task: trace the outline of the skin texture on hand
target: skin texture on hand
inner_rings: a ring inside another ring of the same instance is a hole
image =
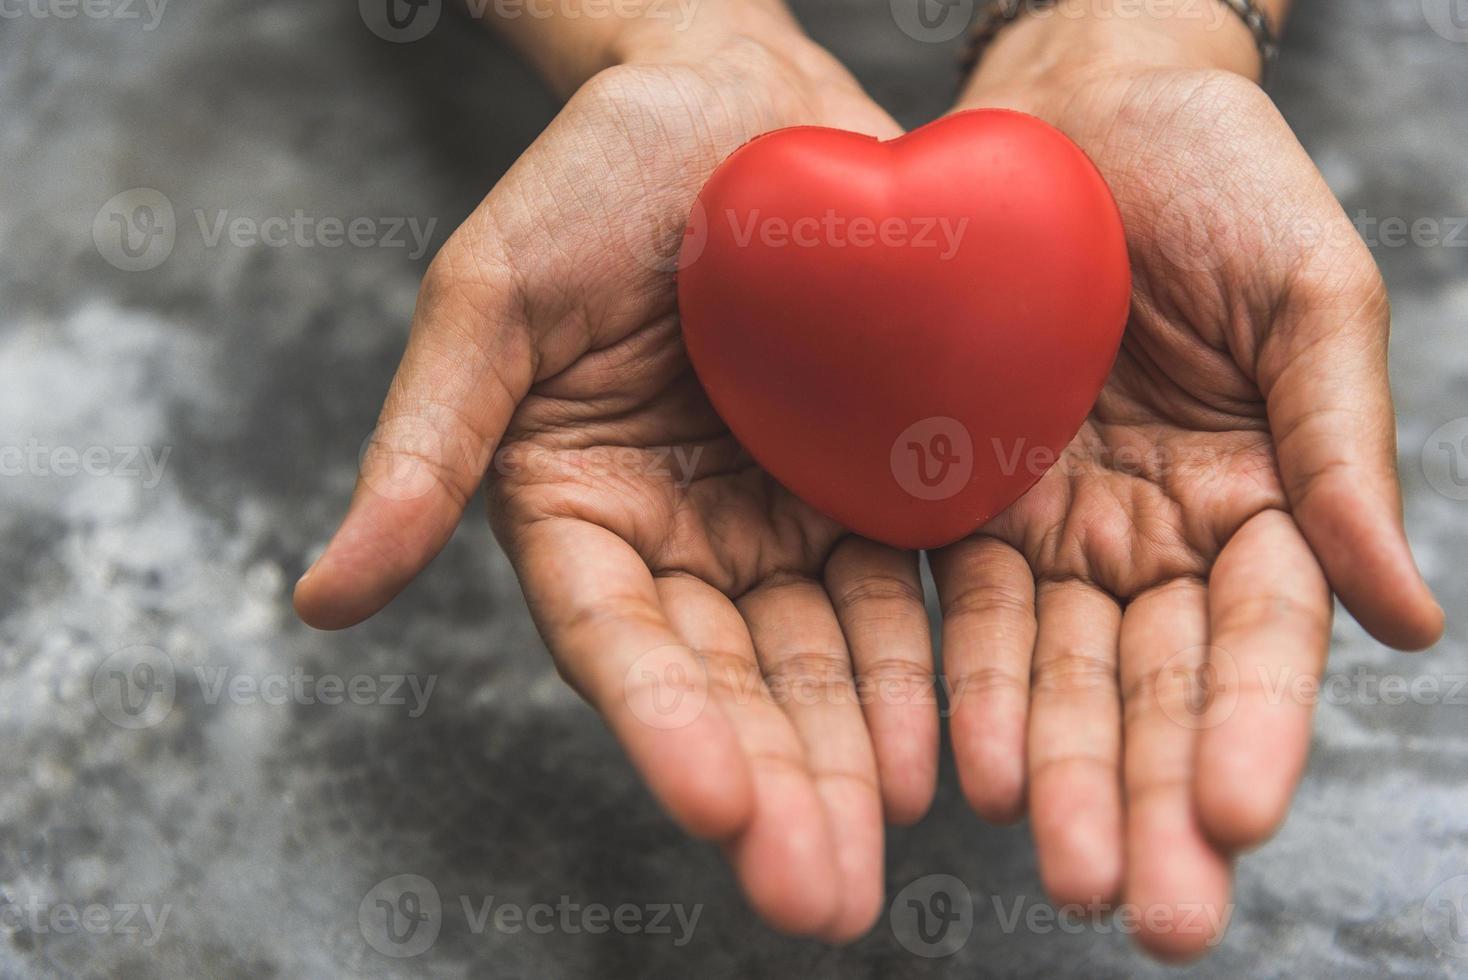
[[[387,603],[442,547],[485,473],[492,527],[516,568],[533,615],[563,677],[603,715],[658,799],[691,834],[720,841],[755,909],[782,930],[840,941],[865,933],[880,912],[883,884],[883,818],[908,823],[925,812],[934,790],[938,735],[931,650],[916,557],[858,540],[796,500],[751,462],[710,407],[686,359],[676,316],[672,259],[697,190],[721,159],[754,135],[794,124],[827,125],[889,138],[900,130],[825,53],[802,41],[775,48],[736,36],[673,63],[614,67],[589,80],[452,238],[425,277],[409,345],[368,452],[349,514],[323,556],[297,587],[296,606],[307,623],[331,629],[356,623]],[[857,697],[857,677],[909,689],[907,696],[874,701]]]
[[[959,107],[995,105],[1031,112],[1059,127],[1088,152],[1114,190],[1127,228],[1134,275],[1133,311],[1118,359],[1097,406],[1058,466],[982,533],[930,556],[944,609],[945,672],[956,699],[950,725],[963,789],[978,813],[1011,820],[1028,808],[1045,885],[1057,902],[1116,901],[1176,913],[1168,925],[1141,929],[1141,943],[1163,957],[1190,958],[1216,938],[1207,915],[1185,925],[1188,908],[1224,909],[1229,899],[1232,854],[1269,838],[1282,820],[1309,750],[1311,707],[1292,682],[1319,677],[1329,644],[1332,590],[1373,635],[1394,647],[1424,648],[1441,634],[1443,618],[1415,567],[1403,532],[1386,357],[1389,311],[1384,286],[1368,251],[1273,104],[1254,83],[1232,72],[1104,61],[1066,66],[1017,84],[974,84]]]

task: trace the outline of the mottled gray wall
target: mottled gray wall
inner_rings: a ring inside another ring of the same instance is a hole
[[[963,809],[949,768],[932,815],[889,839],[889,894],[931,872],[959,876],[979,903],[974,935],[952,958],[928,962],[901,948],[884,920],[866,940],[843,950],[774,937],[747,912],[714,850],[684,840],[652,804],[596,718],[558,682],[530,625],[511,574],[476,515],[432,568],[386,613],[347,634],[313,634],[291,617],[288,588],[336,520],[396,358],[425,260],[401,248],[206,247],[193,213],[435,219],[435,248],[554,112],[554,101],[492,40],[449,19],[417,44],[386,44],[364,28],[353,3],[171,2],[153,30],[141,0],[138,19],[41,19],[6,0],[0,36],[0,445],[48,453],[41,474],[0,480],[0,976],[230,977],[601,976],[1163,976],[1117,935],[1003,932],[990,901],[1042,903],[1026,829],[988,829]],[[1468,820],[1463,703],[1437,702],[1388,706],[1352,692],[1321,706],[1312,765],[1284,833],[1241,863],[1234,928],[1194,976],[1468,975],[1435,898],[1468,895]],[[1299,3],[1276,96],[1352,214],[1447,220],[1468,215],[1468,47],[1431,28],[1458,0],[1316,0]],[[1394,364],[1409,526],[1425,570],[1449,611],[1449,637],[1422,658],[1390,654],[1341,616],[1331,668],[1342,679],[1363,670],[1448,679],[1466,674],[1468,504],[1432,488],[1421,465],[1430,432],[1468,412],[1468,233],[1454,245],[1376,248],[1396,298]],[[895,30],[886,3],[807,0],[800,14],[907,125],[939,114],[954,87],[954,46],[919,44]],[[703,905],[693,941],[677,948],[669,935],[474,933],[458,901],[557,902]],[[310,675],[435,677],[428,710],[415,719],[406,705],[273,704],[215,693],[219,679],[258,681],[299,671]],[[359,928],[358,909],[377,883],[403,873],[428,879],[445,904],[437,943],[414,960],[383,957]],[[152,271],[120,271],[94,242],[93,221],[112,196],[139,186],[158,190],[178,215],[174,251]],[[176,681],[170,697],[133,716],[92,681],[151,663]],[[69,476],[58,447],[87,450],[103,476]],[[64,909],[96,904],[102,935],[67,927]],[[40,928],[15,920],[24,907],[41,909]],[[128,458],[144,446],[160,473]],[[124,919],[131,905],[166,920]]]

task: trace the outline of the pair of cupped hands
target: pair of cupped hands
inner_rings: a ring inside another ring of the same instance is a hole
[[[1242,69],[1212,67],[1180,46],[1104,44],[1081,54],[1021,22],[999,40],[956,107],[1003,106],[1034,113],[1077,141],[1111,184],[1127,229],[1136,295],[1120,354],[1095,409],[1055,469],[995,521],[927,556],[942,612],[940,679],[916,554],[860,539],[795,499],[750,460],[709,405],[684,353],[675,301],[675,253],[695,195],[717,164],[749,138],[784,126],[819,125],[896,138],[902,129],[783,13],[629,43],[584,84],[445,246],[426,272],[408,344],[343,524],[295,592],[300,616],[319,628],[349,627],[386,605],[442,548],[483,481],[491,520],[560,674],[601,713],[658,800],[688,833],[720,843],[753,908],[777,929],[839,942],[862,936],[884,911],[884,823],[912,825],[928,810],[937,782],[942,684],[959,783],[974,811],[994,823],[1029,817],[1044,885],[1055,904],[1135,905],[1142,943],[1159,956],[1190,957],[1215,942],[1230,899],[1232,858],[1278,828],[1305,763],[1312,723],[1309,699],[1278,696],[1321,672],[1331,632],[1332,593],[1383,643],[1419,649],[1439,636],[1443,618],[1414,564],[1402,528],[1387,366],[1388,300],[1370,254],[1270,100]],[[566,88],[569,58],[540,57]]]

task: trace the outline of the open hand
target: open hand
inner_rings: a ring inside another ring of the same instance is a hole
[[[962,785],[974,808],[991,819],[1014,819],[1028,807],[1045,885],[1057,902],[1126,902],[1157,918],[1141,932],[1142,943],[1165,956],[1193,956],[1214,939],[1229,897],[1232,853],[1269,838],[1282,820],[1309,749],[1310,705],[1273,694],[1322,671],[1330,634],[1332,590],[1372,634],[1395,647],[1421,648],[1439,636],[1443,619],[1413,563],[1402,528],[1387,364],[1388,303],[1372,257],[1274,106],[1255,84],[1233,72],[1174,67],[1130,67],[1113,60],[1061,69],[1023,84],[975,84],[960,106],[998,105],[1032,112],[1062,129],[1087,151],[1113,188],[1127,227],[1136,294],[1122,349],[1098,404],[1058,466],[982,532],[931,556],[944,611],[944,667],[955,702],[951,725]]]
[[[717,163],[750,137],[785,126],[817,123],[891,138],[900,130],[825,53],[804,41],[775,49],[746,38],[733,38],[672,63],[615,67],[591,78],[447,244],[425,277],[407,352],[389,394],[348,515],[327,550],[297,588],[297,608],[308,623],[333,629],[360,621],[390,600],[441,548],[486,473],[492,526],[521,578],[530,608],[564,678],[602,713],[657,797],[690,833],[721,841],[754,907],[781,929],[840,941],[863,933],[879,914],[883,881],[883,818],[911,822],[927,808],[935,782],[937,733],[930,644],[915,555],[860,541],[797,501],[754,465],[709,406],[681,345],[673,285],[677,248],[695,195]],[[887,682],[886,699],[858,698],[852,671]],[[890,697],[893,684],[911,687],[911,697]]]

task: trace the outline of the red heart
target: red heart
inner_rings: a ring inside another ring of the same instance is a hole
[[[1130,305],[1130,273],[1120,213],[1103,179],[1082,151],[1060,132],[1028,114],[979,109],[950,116],[888,142],[840,130],[804,127],[776,131],[745,144],[716,170],[698,197],[679,260],[678,299],[688,355],[715,408],[754,458],[784,486],[818,510],[868,538],[905,548],[937,547],[969,534],[1021,496],[1058,457],[1091,409],[1117,352]]]

